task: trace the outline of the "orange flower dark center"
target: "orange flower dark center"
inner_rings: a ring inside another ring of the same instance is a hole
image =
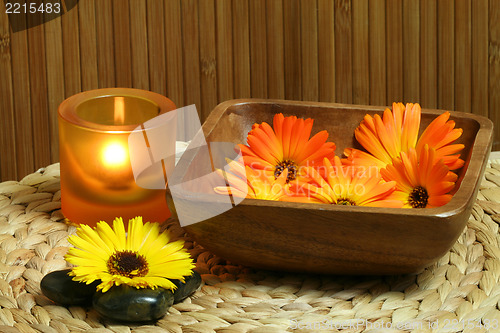
[[[342,198],[338,200],[337,201],[336,205],[343,205],[356,206],[356,204],[353,200],[346,198]]]
[[[290,160],[285,160],[276,165],[275,167],[274,176],[276,180],[281,174],[284,170],[285,168],[288,169],[287,182],[287,183],[295,179],[296,179],[297,173],[298,168],[294,162]]]
[[[146,275],[149,271],[147,262],[144,256],[140,255],[135,252],[126,250],[128,251],[122,251],[116,252],[108,259],[107,264],[108,272],[113,275],[118,275],[125,276],[131,278],[135,276],[141,277]]]
[[[412,191],[409,196],[408,203],[414,208],[424,208],[427,206],[429,197],[427,190],[424,187],[420,186],[416,186]]]

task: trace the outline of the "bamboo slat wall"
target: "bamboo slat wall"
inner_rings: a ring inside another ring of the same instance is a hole
[[[500,0],[196,0],[80,0],[77,6],[61,17],[24,31],[12,33],[4,7],[5,0],[0,0],[0,173],[1,180],[19,179],[25,175],[58,160],[57,107],[67,97],[84,90],[108,87],[130,87],[151,90],[170,97],[178,106],[196,104],[203,120],[217,103],[234,98],[255,97],[381,105],[390,105],[393,101],[420,102],[423,107],[464,111],[484,115],[500,125],[500,55]],[[500,149],[500,131],[496,131],[494,149]]]

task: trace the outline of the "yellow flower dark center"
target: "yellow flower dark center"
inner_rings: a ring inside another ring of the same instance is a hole
[[[146,275],[149,271],[148,264],[144,256],[140,255],[135,252],[127,250],[128,251],[122,251],[116,252],[108,259],[107,264],[108,272],[113,275],[118,275],[125,276],[131,278],[136,276],[141,277]]]
[[[342,198],[338,200],[337,201],[336,205],[345,205],[356,206],[356,204],[353,200],[346,198]]]
[[[409,196],[408,203],[414,208],[424,208],[427,206],[429,197],[427,190],[424,187],[420,186],[416,186],[412,191]]]
[[[298,168],[294,162],[290,160],[283,160],[285,161],[281,161],[278,165],[275,166],[274,176],[276,180],[281,174],[284,170],[285,168],[288,169],[287,182],[287,183],[295,179],[297,175],[297,172]]]

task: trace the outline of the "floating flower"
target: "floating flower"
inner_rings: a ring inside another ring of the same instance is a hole
[[[324,173],[326,177],[322,176],[320,172],[314,168],[310,167],[305,168],[305,176],[311,178],[308,183],[300,182],[296,182],[291,185],[290,191],[297,194],[287,200],[301,202],[315,202],[340,205],[367,206],[378,207],[392,207],[401,208],[402,202],[393,198],[390,196],[394,192],[396,183],[393,181],[386,182],[382,181],[378,168],[369,168],[344,166],[336,155],[333,166],[328,159],[324,158]]]
[[[400,157],[395,158],[386,168],[381,170],[382,177],[388,181],[395,181],[397,185],[393,196],[402,202],[404,208],[430,208],[442,206],[450,201],[452,196],[449,192],[453,189],[458,176],[449,170],[449,169],[439,157],[435,150],[427,145],[422,148],[422,153],[418,154],[416,150],[411,147],[408,153],[402,152]]]
[[[229,168],[229,172],[224,172],[220,169],[216,171],[220,176],[226,179],[230,186],[219,186],[214,188],[214,191],[219,194],[227,195],[231,195],[242,198],[249,197],[247,198],[270,200],[278,200],[285,195],[285,190],[288,185],[287,184],[288,169],[285,169],[275,180],[274,176],[261,170],[255,170],[243,164],[242,161],[228,161]]]
[[[382,168],[391,163],[393,158],[399,157],[402,152],[408,153],[410,148],[414,148],[420,153],[425,145],[434,148],[438,158],[442,158],[447,166],[452,170],[460,168],[465,162],[459,158],[459,153],[465,146],[461,144],[451,144],[461,136],[463,129],[455,129],[455,122],[448,120],[451,114],[447,111],[435,119],[424,131],[418,140],[418,134],[420,127],[421,109],[419,104],[407,104],[406,108],[402,103],[393,103],[392,111],[386,108],[381,118],[378,114],[372,116],[366,115],[361,123],[355,131],[355,136],[357,140],[369,153],[350,148],[345,149],[344,154],[348,157],[342,161],[349,165],[375,165]]]
[[[84,224],[78,228],[76,234],[68,238],[69,242],[76,247],[70,248],[65,258],[68,262],[74,265],[70,274],[74,276],[73,280],[89,284],[97,280],[101,281],[97,288],[104,293],[114,285],[128,285],[138,288],[152,288],[161,287],[167,289],[173,289],[177,287],[168,279],[177,279],[184,282],[184,277],[192,274],[193,263],[188,252],[184,248],[182,239],[171,243],[167,232],[160,233],[159,223],[142,223],[142,216],[130,220],[126,232],[122,218],[116,218],[113,222],[113,230],[106,222],[100,221],[94,229]]]
[[[321,131],[311,138],[310,137],[313,124],[313,119],[299,119],[294,116],[284,117],[281,113],[275,115],[273,121],[273,128],[268,124],[264,122],[261,124],[254,124],[248,135],[247,140],[248,145],[238,145],[244,158],[245,164],[251,166],[252,169],[260,169],[271,173],[277,179],[286,168],[288,170],[287,183],[297,178],[301,167],[308,166],[322,166],[324,158],[332,159],[335,151],[335,144],[331,142],[326,142],[329,134],[325,131]]]

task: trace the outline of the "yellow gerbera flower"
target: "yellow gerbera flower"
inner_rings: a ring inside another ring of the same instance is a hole
[[[449,120],[450,112],[445,112],[430,123],[418,139],[418,135],[420,127],[421,111],[420,105],[408,103],[406,107],[401,103],[393,103],[392,111],[386,108],[381,118],[378,114],[372,116],[367,114],[361,123],[355,131],[355,138],[369,153],[350,148],[345,149],[344,154],[348,157],[342,161],[348,165],[375,165],[381,169],[391,163],[393,158],[399,157],[402,152],[407,153],[410,148],[414,148],[420,153],[425,145],[434,148],[437,157],[443,159],[445,164],[452,170],[462,167],[465,162],[459,158],[459,152],[464,148],[464,144],[451,144],[461,136],[463,129],[456,129],[454,121]]]
[[[332,159],[336,148],[335,144],[331,142],[325,142],[328,138],[328,133],[324,130],[319,132],[310,139],[310,136],[313,125],[313,119],[301,119],[294,116],[284,117],[281,113],[275,115],[273,119],[273,128],[268,124],[264,122],[261,124],[254,124],[247,137],[248,146],[240,144],[238,145],[244,158],[244,163],[254,169],[260,169],[265,170],[270,173],[276,178],[287,168],[288,174],[287,183],[297,178],[300,172],[300,168],[304,166],[321,166],[324,158]]]
[[[381,175],[376,168],[369,169],[346,166],[342,165],[340,159],[336,155],[333,166],[325,157],[324,164],[324,173],[327,176],[323,176],[315,168],[309,167],[304,169],[307,176],[310,180],[306,183],[299,181],[292,183],[290,192],[297,194],[291,197],[286,197],[286,201],[307,202],[314,202],[341,205],[370,206],[375,207],[388,207],[401,208],[402,202],[391,197],[396,185],[394,181],[385,182],[381,179]]]
[[[255,170],[243,164],[241,160],[239,161],[228,161],[229,171],[224,173],[221,169],[216,172],[222,177],[224,177],[229,184],[229,186],[219,186],[214,188],[214,191],[219,194],[226,195],[231,195],[242,198],[248,198],[268,200],[278,200],[285,195],[285,191],[287,184],[288,169],[285,169],[275,180],[274,176],[262,170]]]
[[[115,218],[112,229],[108,223],[100,221],[94,229],[86,225],[81,225],[77,230],[76,235],[70,236],[67,240],[76,247],[70,248],[64,259],[74,265],[70,274],[74,276],[73,280],[89,284],[97,280],[102,280],[97,289],[105,292],[115,285],[125,284],[138,288],[152,288],[161,287],[167,289],[173,289],[177,287],[168,279],[178,279],[184,282],[184,277],[191,275],[194,264],[189,254],[183,247],[184,242],[180,240],[171,243],[167,232],[160,233],[159,223],[143,223],[141,216],[130,220],[126,232],[122,218]]]
[[[458,176],[450,170],[438,156],[435,150],[426,145],[422,149],[422,154],[418,154],[416,150],[411,147],[408,153],[403,153],[384,169],[380,170],[383,178],[388,181],[396,181],[396,190],[392,197],[399,199],[404,204],[403,208],[430,208],[442,206],[450,201],[452,196],[449,192],[453,189]]]

